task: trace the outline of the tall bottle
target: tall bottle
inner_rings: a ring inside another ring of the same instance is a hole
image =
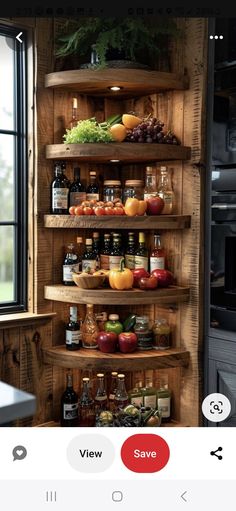
[[[86,193],[85,188],[82,184],[80,180],[80,168],[75,166],[74,171],[74,180],[70,186],[69,193],[69,206],[75,206],[79,205],[84,201],[86,200]]]
[[[97,388],[95,398],[95,412],[97,418],[102,410],[103,411],[107,409],[108,401],[107,393],[105,387],[104,374],[102,373],[98,373],[97,376]]]
[[[128,235],[128,242],[127,247],[125,253],[125,267],[129,268],[130,269],[134,269],[135,267],[135,243],[134,234],[133,232],[129,232]]]
[[[157,405],[157,393],[156,389],[153,385],[151,378],[146,378],[145,386],[142,390],[143,399],[143,403],[145,407],[150,407],[154,409],[156,409]]]
[[[135,379],[134,387],[128,392],[129,396],[130,403],[134,405],[135,406],[142,407],[143,405],[143,401],[142,386],[143,388],[142,382],[142,378],[143,377],[139,376]]]
[[[152,250],[151,249],[150,260],[150,273],[155,269],[165,269],[166,263],[165,265],[166,257],[165,251],[161,243],[161,239],[160,235],[156,234],[154,236],[154,246]]]
[[[73,378],[70,372],[67,375],[67,384],[66,389],[62,395],[61,400],[61,408],[60,423],[62,427],[74,427],[78,426],[78,394],[74,391],[73,386]]]
[[[76,251],[78,256],[79,270],[79,271],[82,270],[82,261],[85,249],[83,239],[82,237],[77,237],[76,244],[77,242],[77,247]]]
[[[78,101],[76,97],[72,98],[72,111],[71,118],[68,124],[68,129],[72,129],[73,127],[77,126],[78,120]]]
[[[135,268],[144,268],[147,272],[149,267],[148,254],[148,250],[146,246],[145,236],[145,232],[139,232],[139,242],[138,247],[136,250],[135,256],[134,260]]]
[[[93,249],[93,239],[91,238],[87,238],[85,242],[85,251],[82,258],[82,271],[85,272],[92,272],[96,271],[97,265],[97,257]]]
[[[80,349],[81,339],[81,329],[80,322],[78,322],[77,313],[77,307],[75,306],[71,306],[70,309],[70,316],[69,321],[66,325],[66,348],[71,351],[78,350]]]
[[[93,252],[96,256],[96,268],[97,270],[100,269],[100,237],[99,232],[93,232],[92,238],[93,240]]]
[[[120,411],[119,410],[124,408],[128,403],[129,402],[129,398],[128,394],[126,390],[125,381],[125,375],[123,374],[118,374],[118,378],[117,387],[114,400],[115,407],[116,411]]]
[[[79,426],[82,427],[91,427],[95,426],[95,408],[94,401],[91,395],[90,390],[90,378],[86,377],[85,376],[82,380],[82,391],[81,396],[79,400]]]
[[[112,372],[111,375],[111,381],[109,395],[109,410],[112,412],[116,411],[115,410],[115,395],[117,390],[118,380],[118,372]]]
[[[156,386],[157,406],[158,410],[161,412],[162,422],[169,422],[171,418],[171,392],[168,385],[168,375],[164,376],[166,377],[162,377],[159,381]]]
[[[86,315],[81,329],[82,335],[82,344],[83,348],[96,348],[98,347],[97,340],[97,336],[99,332],[99,330],[95,315],[94,316],[93,305],[91,304],[87,304],[86,307]]]
[[[72,274],[74,273],[72,272],[78,273],[80,270],[80,264],[79,257],[76,251],[75,244],[71,242],[72,243],[69,243],[67,247],[66,252],[63,263],[63,284],[66,285],[75,285]]]
[[[144,200],[145,200],[151,197],[155,197],[157,194],[156,176],[152,167],[148,166],[147,168],[146,166],[145,188],[144,189]]]
[[[56,162],[55,167],[54,173],[55,173],[54,179],[51,184],[51,214],[68,214],[68,199],[69,191],[68,184],[63,174],[63,170],[60,163]]]
[[[90,201],[93,200],[99,201],[99,186],[97,181],[96,172],[97,171],[90,171],[89,174],[89,184],[86,191],[86,200]]]
[[[100,268],[105,270],[109,270],[109,258],[111,249],[110,242],[110,238],[111,238],[110,234],[104,234],[104,241],[103,246],[101,250],[100,259]]]
[[[164,207],[161,213],[162,214],[172,214],[173,212],[174,200],[174,192],[172,186],[170,169],[169,172],[166,166],[161,166],[160,169],[160,176],[157,191],[158,189],[158,194],[164,201]]]
[[[120,266],[120,262],[123,257],[123,251],[121,241],[121,235],[118,233],[113,233],[113,241],[109,257],[109,269],[117,268]]]

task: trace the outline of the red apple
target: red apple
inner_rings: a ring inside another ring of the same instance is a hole
[[[158,284],[158,280],[156,276],[154,275],[149,276],[151,277],[142,277],[139,281],[139,285],[140,289],[146,290],[147,289],[153,289],[157,288]]]
[[[116,351],[118,336],[113,332],[100,331],[97,337],[98,348],[104,353],[113,353]]]
[[[143,268],[139,268],[132,270],[132,271],[134,279],[133,283],[133,287],[139,287],[139,280],[144,277],[145,278],[149,277],[150,276],[149,272],[148,272]]]
[[[147,205],[146,215],[159,215],[162,211],[164,207],[164,200],[159,196],[155,196],[157,197],[151,197],[147,199],[146,198]]]
[[[136,334],[133,332],[123,332],[119,334],[118,338],[118,342],[120,350],[123,353],[131,353],[135,351],[136,350],[138,341],[137,338]]]
[[[163,269],[154,269],[151,273],[151,275],[154,275],[158,280],[158,287],[168,287],[168,286],[173,284],[174,282],[174,275],[169,270]]]

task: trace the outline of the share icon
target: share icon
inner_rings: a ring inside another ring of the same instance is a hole
[[[211,450],[210,455],[215,456],[220,460],[224,459],[223,458],[223,457],[222,455],[218,455],[217,453],[222,451],[223,449],[222,447],[218,447],[218,449],[214,451],[212,451]]]

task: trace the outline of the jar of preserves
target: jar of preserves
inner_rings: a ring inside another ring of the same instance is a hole
[[[137,349],[140,350],[151,350],[153,346],[153,338],[152,329],[150,328],[149,319],[147,316],[137,316],[136,318],[136,322],[134,327],[134,331],[137,337],[138,341]]]
[[[154,321],[153,330],[153,348],[157,350],[164,350],[170,348],[171,344],[171,331],[170,326],[165,318],[159,318]]]
[[[144,196],[144,184],[142,180],[126,180],[124,189],[123,194],[123,201],[124,205],[125,203],[128,198],[136,198],[139,200],[143,200]]]
[[[105,202],[113,201],[116,199],[122,200],[122,194],[121,181],[119,180],[106,180],[104,181],[103,200]]]

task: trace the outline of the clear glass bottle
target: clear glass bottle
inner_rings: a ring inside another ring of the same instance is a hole
[[[78,395],[75,391],[73,387],[73,376],[71,372],[67,372],[67,385],[65,390],[62,395],[61,400],[61,404],[60,425],[63,427],[74,427],[78,426]]]
[[[110,270],[114,268],[119,268],[121,260],[123,257],[123,251],[121,241],[121,235],[118,233],[113,233],[113,241],[109,257],[109,270]]]
[[[143,400],[143,405],[146,407],[152,407],[150,408],[156,409],[157,407],[157,391],[155,387],[153,385],[152,379],[150,378],[146,378],[145,387],[144,386],[142,390]]]
[[[152,250],[151,249],[150,260],[150,273],[155,269],[165,269],[166,263],[166,256],[165,251],[162,245],[161,238],[161,236],[155,233],[154,238],[154,246]]]
[[[82,391],[81,396],[79,400],[79,426],[82,427],[91,427],[95,426],[95,404],[90,392],[90,378],[86,377],[85,376],[82,380]]]
[[[83,348],[94,349],[98,347],[97,340],[97,336],[99,332],[99,330],[96,319],[95,314],[94,316],[93,305],[91,304],[87,304],[86,307],[86,315],[83,323],[81,328],[82,336],[82,344]]]
[[[71,351],[78,350],[80,349],[81,341],[81,325],[79,320],[78,322],[77,311],[77,307],[75,306],[71,306],[70,309],[70,316],[69,321],[66,325],[66,348]]]
[[[135,380],[134,387],[128,392],[130,403],[134,405],[135,406],[142,407],[143,405],[143,397],[142,388],[143,386],[141,377],[137,377]]]
[[[63,170],[61,164],[62,163],[55,163],[54,178],[51,184],[51,214],[68,214],[68,210],[69,204],[68,205],[69,191],[68,184],[63,174]]]
[[[104,234],[104,241],[103,246],[101,250],[100,259],[100,268],[105,270],[109,270],[109,258],[111,249],[111,245],[110,238],[111,238],[110,234]]]
[[[72,276],[73,272],[78,273],[80,270],[80,264],[79,257],[76,251],[75,244],[73,243],[69,243],[67,247],[66,252],[63,263],[63,284],[66,285],[76,285],[73,280]]]
[[[134,269],[135,267],[135,253],[136,251],[134,234],[133,232],[129,232],[128,235],[128,240],[127,247],[125,253],[125,267],[130,269]]]
[[[171,392],[168,385],[168,375],[165,375],[160,378],[156,385],[157,407],[158,409],[161,413],[162,418],[162,422],[169,422],[171,419]]]
[[[174,199],[174,192],[172,187],[171,174],[171,170],[168,170],[166,166],[161,166],[160,169],[160,174],[157,191],[158,191],[158,195],[164,200],[164,207],[162,211],[161,210],[161,214],[169,214],[169,215],[173,213]]]
[[[157,196],[157,192],[156,175],[155,176],[153,167],[148,166],[146,169],[145,185],[144,190],[144,200],[148,199],[148,198]]]
[[[96,417],[98,417],[101,411],[107,410],[108,404],[108,398],[107,393],[105,387],[104,374],[102,373],[98,373],[97,376],[97,388],[95,398],[95,413]]]
[[[125,375],[123,374],[118,374],[117,388],[116,391],[114,400],[115,410],[118,411],[122,409],[127,405],[129,401],[129,397],[127,391],[126,392],[125,379]]]
[[[96,271],[97,267],[97,257],[93,250],[93,239],[91,238],[87,238],[85,242],[85,251],[83,255],[82,262],[82,272],[92,272]]]
[[[112,412],[116,411],[115,410],[115,395],[117,390],[118,380],[118,372],[115,372],[115,371],[111,373],[111,381],[109,395],[109,399],[108,397],[109,403],[109,410]]]
[[[146,316],[137,316],[136,318],[136,322],[134,327],[134,331],[137,337],[138,341],[137,349],[140,350],[151,350],[153,346],[153,335],[152,330],[150,327],[149,318]]]
[[[76,97],[72,98],[72,111],[71,118],[68,124],[68,129],[72,129],[73,127],[77,126],[78,120],[78,101]]]
[[[143,232],[139,232],[139,242],[138,246],[136,250],[134,261],[135,267],[135,269],[140,268],[144,268],[148,272],[149,266],[148,250],[147,248],[145,238],[145,233]]]
[[[99,186],[97,181],[96,172],[97,171],[90,171],[89,174],[89,184],[86,191],[86,200],[91,201],[89,200],[94,200],[99,201]]]
[[[80,168],[75,166],[74,171],[74,179],[71,185],[70,184],[69,195],[69,206],[77,206],[81,204],[82,202],[86,200],[86,193],[85,188],[81,182],[80,177]]]
[[[171,330],[170,326],[165,318],[159,318],[154,321],[153,330],[153,348],[157,350],[162,350],[169,349],[171,346]]]

